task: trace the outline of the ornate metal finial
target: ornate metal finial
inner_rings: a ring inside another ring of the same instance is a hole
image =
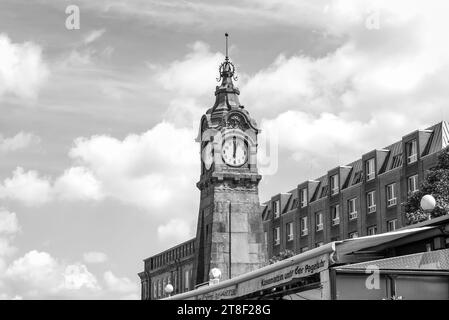
[[[229,60],[228,51],[228,38],[229,34],[225,32],[226,45],[225,50],[226,54],[225,57],[225,61],[220,65],[219,70],[219,76],[217,79],[218,82],[225,78],[233,78],[236,82],[238,78],[235,74],[236,69],[233,63]]]

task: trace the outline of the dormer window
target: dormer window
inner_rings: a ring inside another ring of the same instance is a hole
[[[339,181],[338,174],[336,174],[330,177],[331,192],[331,195],[335,195],[339,193]]]
[[[417,161],[417,140],[415,139],[406,144],[407,164],[411,164]]]
[[[375,163],[374,158],[370,158],[372,159],[367,160],[365,164],[366,170],[366,181],[369,181],[374,179],[375,177]]]
[[[280,202],[281,201],[277,200],[273,202],[273,209],[274,217],[277,218],[280,216]]]
[[[300,204],[301,208],[306,207],[307,205],[307,190],[308,189],[304,188],[300,190]]]

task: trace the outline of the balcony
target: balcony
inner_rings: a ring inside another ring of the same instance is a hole
[[[332,226],[334,226],[339,225],[340,221],[340,219],[338,218],[334,218],[336,219],[332,219]]]
[[[301,232],[301,236],[307,236],[308,234],[308,229],[302,229]]]
[[[316,226],[316,231],[320,231],[323,230],[323,224],[322,223],[317,225]]]
[[[376,212],[376,205],[371,205],[373,206],[369,206],[368,209],[368,213],[372,213]]]
[[[387,206],[389,207],[393,206],[397,204],[397,198],[391,198],[393,199],[388,199],[387,202]]]
[[[357,219],[357,211],[353,212],[350,212],[349,215],[349,220],[353,220]]]

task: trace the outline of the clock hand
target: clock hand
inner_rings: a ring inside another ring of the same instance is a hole
[[[233,158],[237,157],[236,156],[236,140],[233,140]]]

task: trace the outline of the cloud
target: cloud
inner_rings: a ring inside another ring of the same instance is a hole
[[[46,204],[52,198],[52,192],[51,185],[48,178],[39,176],[38,172],[32,170],[27,172],[26,173],[22,167],[17,167],[13,173],[13,176],[4,180],[2,185],[0,183],[0,198],[7,198],[19,201],[29,206]]]
[[[115,276],[111,271],[106,271],[103,276],[106,286],[109,290],[123,294],[137,294],[135,293],[139,291],[139,286],[137,282],[133,282],[129,279],[125,277],[120,278]]]
[[[163,241],[168,241],[173,244],[177,243],[181,241],[185,241],[189,239],[192,235],[191,229],[189,225],[185,220],[179,219],[171,219],[165,224],[158,226],[157,231],[158,238]]]
[[[84,37],[84,44],[90,44],[100,38],[106,31],[104,28],[102,29],[93,30]]]
[[[28,299],[40,299],[60,297],[84,297],[86,298],[100,290],[97,280],[87,269],[83,264],[74,264],[66,265],[52,257],[49,253],[32,250],[11,263],[2,277],[5,282],[11,295],[20,295]]]
[[[99,290],[100,288],[94,275],[88,271],[86,266],[81,264],[77,264],[73,265],[66,266],[63,276],[64,276],[64,282],[62,286],[63,289],[74,290],[78,290],[84,287],[90,289]]]
[[[39,91],[49,76],[49,69],[43,60],[41,47],[31,42],[25,42],[21,44],[12,43],[7,34],[0,34],[0,99],[8,94],[25,99],[33,99],[37,97]]]
[[[198,41],[189,46],[191,50],[182,60],[173,61],[167,68],[164,67],[156,76],[156,80],[167,90],[174,91],[181,95],[198,96],[203,94],[207,94],[211,95],[214,91],[215,85],[214,80],[218,75],[218,67],[220,62],[224,60],[224,56],[220,53],[211,53],[208,44]]]
[[[106,254],[102,252],[98,252],[92,251],[91,252],[87,252],[83,254],[83,259],[86,263],[95,264],[102,263],[106,262],[108,258]]]
[[[40,206],[55,200],[68,201],[73,201],[102,200],[103,197],[101,184],[93,175],[89,170],[83,167],[73,167],[68,169],[60,176],[53,183],[51,177],[42,176],[35,170],[26,171],[21,167],[17,167],[14,171],[11,178],[6,178],[0,186],[0,198],[11,199],[22,203],[28,206]]]
[[[24,149],[34,144],[40,143],[40,138],[32,133],[29,133],[21,131],[12,137],[6,138],[0,135],[0,152],[13,152],[19,150]]]
[[[21,230],[17,217],[16,213],[12,212],[0,207],[0,275],[4,270],[6,265],[5,258],[13,254],[17,250],[11,243],[15,235]],[[1,284],[1,278],[0,280],[0,286]]]
[[[124,203],[131,204],[146,209],[152,209],[153,214],[168,213],[161,209],[176,200],[179,203],[185,203],[191,194],[187,191],[193,187],[197,172],[198,154],[193,131],[189,129],[174,127],[171,123],[162,122],[146,132],[139,135],[135,134],[129,135],[122,140],[103,135],[99,135],[88,138],[79,138],[75,140],[75,146],[71,149],[69,154],[73,159],[89,169],[101,183],[107,196],[114,198]]]
[[[0,235],[9,235],[17,233],[20,229],[20,227],[18,221],[17,216],[14,212],[10,212],[3,208],[0,208]]]
[[[83,200],[101,200],[103,197],[101,184],[91,172],[87,168],[81,167],[71,167],[64,172],[55,182],[54,186],[54,190],[59,198],[59,199],[72,201]]]

